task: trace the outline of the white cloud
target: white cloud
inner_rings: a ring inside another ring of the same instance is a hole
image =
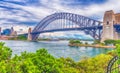
[[[7,2],[4,2],[0,3],[1,6],[4,6],[13,8],[15,8],[11,10],[3,8],[0,8],[0,18],[4,18],[4,20],[0,21],[0,24],[9,23],[7,25],[9,25],[10,24],[11,27],[11,24],[12,23],[14,24],[15,23],[15,25],[20,25],[16,23],[16,22],[10,22],[10,21],[8,22],[8,19],[17,20],[15,21],[22,22],[31,21],[38,22],[42,19],[48,15],[52,14],[56,12],[68,12],[77,14],[82,15],[84,15],[88,17],[98,18],[100,18],[98,19],[102,21],[102,17],[103,17],[105,11],[110,10],[114,10],[115,12],[119,12],[120,2],[120,0],[109,0],[106,2],[102,4],[94,4],[87,6],[80,6],[82,5],[77,6],[73,5],[75,6],[69,6],[61,4],[65,2],[66,3],[68,2],[61,0],[41,0],[39,1],[41,5],[34,5],[36,6],[30,5],[23,5],[25,6],[20,5]],[[27,1],[23,0],[14,0],[12,1],[23,2],[27,2],[28,0]],[[25,25],[26,24],[21,24],[21,25]],[[6,1],[11,1],[9,0],[8,0]],[[72,0],[70,1],[74,2]],[[70,3],[69,1],[68,3]]]
[[[99,15],[97,16],[101,15],[99,16],[103,15],[106,10],[110,10],[112,9],[118,12],[118,10],[120,6],[120,2],[119,0],[113,1],[115,0],[109,0],[105,3],[101,4],[93,4],[89,6],[86,6],[82,8],[79,6],[80,7],[75,7],[73,8],[68,6],[62,5],[60,0],[50,0],[52,1],[46,0],[40,0],[40,2],[44,5],[42,6],[25,6],[9,3],[5,3],[7,2],[0,4],[0,5],[4,5],[10,7],[17,8],[21,8],[19,9],[24,10],[29,12],[35,16],[37,18],[41,18],[45,17],[45,16],[53,13],[57,11],[60,12],[69,12],[76,13],[81,15],[90,16]],[[21,12],[18,13],[22,13],[17,15],[21,16],[26,14],[28,13],[25,13],[21,11]],[[20,0],[16,0],[14,1],[18,1]],[[9,12],[8,13],[9,15]]]
[[[38,11],[39,14],[39,11],[43,12],[43,15],[52,14],[53,12],[51,11],[62,12],[67,12],[74,13],[82,15],[89,17],[98,18],[101,22],[103,18],[103,16],[105,11],[110,10],[114,10],[115,12],[119,12],[120,2],[120,0],[115,0],[117,1],[111,0],[106,0],[108,1],[102,4],[94,4],[87,6],[83,6],[85,7],[78,5],[80,6],[75,6],[71,7],[64,5],[62,5],[60,0],[51,0],[51,2],[48,1],[50,0],[41,0],[42,3],[44,3],[42,4],[46,6],[46,8],[43,7],[42,9],[38,7],[37,6],[37,10],[35,10],[35,9],[36,7],[34,9],[34,10],[32,8],[31,10],[35,11]],[[44,13],[44,12],[49,12],[45,14]],[[66,2],[65,0],[64,2]],[[81,8],[82,7],[84,8]]]
[[[70,12],[82,15],[88,16],[89,17],[90,16],[95,17],[99,16],[97,17],[101,17],[100,20],[101,20],[105,11],[109,10],[113,10],[117,12],[119,11],[120,4],[120,0],[109,0],[105,3],[101,4],[94,4],[87,6],[82,7],[84,8],[80,8],[83,6],[79,6],[81,5],[75,7],[74,5],[73,8],[68,6],[62,5],[61,6],[60,0],[51,0],[52,3],[49,2],[49,0],[42,0],[45,5],[50,6],[52,6],[50,8],[56,11],[58,11],[62,12],[62,11],[66,12]]]
[[[13,2],[26,2],[28,0],[13,0],[11,1]],[[12,0],[6,0],[4,1],[10,1]]]

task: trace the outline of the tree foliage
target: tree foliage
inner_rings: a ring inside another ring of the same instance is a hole
[[[8,39],[10,40],[27,40],[27,37],[23,35],[19,35],[19,36],[11,38]]]
[[[113,40],[109,39],[104,41],[105,45],[114,44],[112,45],[120,44],[120,40]]]
[[[23,35],[21,35],[17,37],[17,40],[27,40],[27,37]]]
[[[70,40],[69,43],[72,44],[81,44],[83,43],[79,40]]]
[[[118,56],[120,58],[120,45],[117,44],[116,47],[116,52]],[[119,58],[118,65],[119,63],[120,65],[120,60]]]
[[[100,40],[94,40],[93,44],[100,44]]]

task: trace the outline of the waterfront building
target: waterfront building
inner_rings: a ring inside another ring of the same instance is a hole
[[[2,33],[2,35],[10,35],[11,33],[11,29],[4,29]]]

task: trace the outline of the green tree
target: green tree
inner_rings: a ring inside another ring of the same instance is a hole
[[[100,40],[94,40],[93,44],[100,44]]]
[[[112,45],[120,44],[120,40],[113,40],[109,39],[104,41],[105,45],[114,44]]]
[[[1,42],[0,45],[0,61],[5,60],[9,60],[10,59],[12,54],[12,50],[9,48],[3,45],[6,43]]]
[[[83,43],[79,40],[70,40],[69,43],[72,44],[81,44]]]
[[[116,47],[116,52],[119,58],[120,58],[120,45],[117,44]],[[118,64],[120,64],[120,60],[119,59]]]
[[[17,40],[27,40],[27,37],[23,35],[21,35],[17,37]]]

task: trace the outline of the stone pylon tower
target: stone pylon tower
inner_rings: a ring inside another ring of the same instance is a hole
[[[113,25],[116,24],[116,21],[114,12],[111,10],[110,11],[106,11],[104,15],[103,24],[103,30],[101,38],[101,42],[103,42],[104,40],[111,39],[115,39],[113,40],[118,39],[117,34],[117,32],[115,30]]]
[[[32,34],[31,36],[32,29],[30,27],[28,30],[28,35],[27,40],[31,41],[32,39]]]

